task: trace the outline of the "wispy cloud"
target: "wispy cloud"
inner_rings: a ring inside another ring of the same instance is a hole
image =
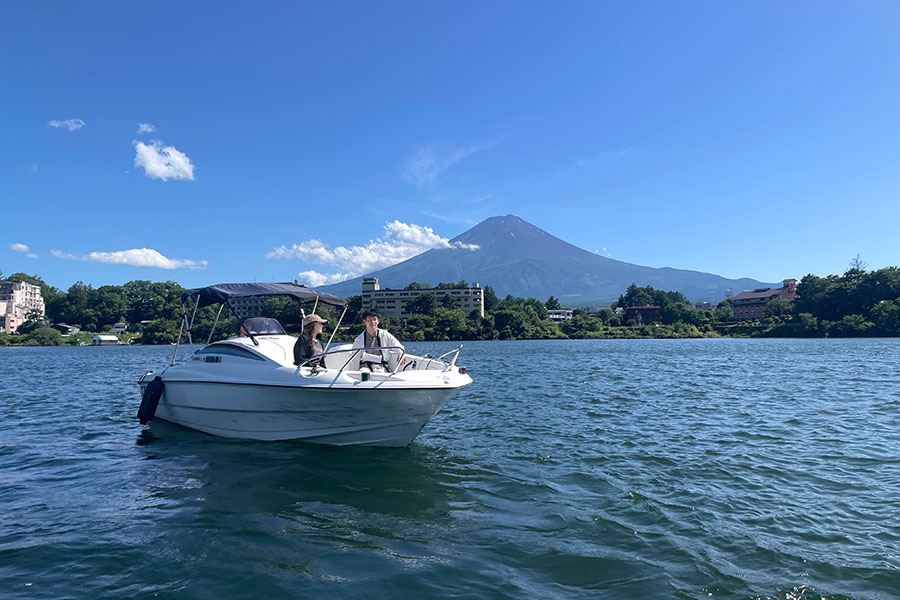
[[[81,119],[74,118],[61,121],[59,120],[52,120],[47,123],[48,126],[59,128],[64,128],[71,132],[76,131],[85,126],[87,124]]]
[[[407,224],[396,220],[385,224],[383,237],[372,240],[365,246],[337,247],[333,249],[318,239],[309,240],[290,246],[280,246],[266,254],[266,259],[299,259],[317,264],[334,266],[340,269],[338,273],[326,274],[315,271],[305,271],[298,274],[302,282],[306,281],[315,286],[335,282],[354,277],[401,262],[428,250],[435,248],[474,250],[478,249],[477,245],[454,243],[434,233],[431,228],[414,224]]]
[[[183,268],[196,269],[205,269],[209,261],[203,260],[199,261],[182,259],[169,259],[156,250],[147,248],[141,248],[109,252],[91,252],[87,254],[73,254],[51,249],[51,255],[57,258],[99,263],[114,264],[120,264],[141,267],[151,267],[171,270]]]
[[[31,252],[30,252],[25,255],[29,258],[35,259],[39,258],[39,255],[35,253]]]
[[[416,150],[406,161],[400,171],[401,175],[406,181],[419,188],[426,188],[433,187],[441,175],[450,169],[453,165],[478,152],[485,150],[494,145],[495,141],[488,143],[455,148],[443,148],[436,144],[430,144]]]
[[[470,215],[450,214],[446,214],[439,211],[430,210],[426,209],[421,211],[421,215],[434,219],[449,223],[471,227],[480,222],[479,218]]]
[[[27,166],[28,170],[33,173],[37,173],[38,171],[38,166],[35,164],[31,164]]]
[[[194,167],[189,157],[172,146],[164,146],[162,141],[154,140],[149,145],[135,140],[133,143],[136,150],[134,162],[135,168],[143,168],[147,177],[165,181],[169,179],[180,180],[194,180]]]
[[[139,123],[137,133],[140,134],[148,133],[152,133],[156,132],[156,128],[154,125],[147,123]]]
[[[30,248],[26,244],[18,243],[10,243],[9,246],[10,249],[17,252],[29,252]]]

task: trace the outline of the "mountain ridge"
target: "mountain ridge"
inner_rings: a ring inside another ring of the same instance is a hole
[[[603,305],[616,300],[631,284],[684,293],[691,301],[717,302],[725,298],[728,290],[738,293],[743,290],[777,285],[748,278],[730,279],[703,272],[665,267],[660,268],[637,265],[598,255],[573,245],[514,215],[506,215],[489,218],[450,240],[450,248],[432,249],[402,262],[366,275],[378,277],[382,288],[401,289],[413,281],[436,285],[440,282],[466,281],[492,287],[498,296],[534,297],[543,300],[552,295],[568,306]],[[360,293],[362,276],[351,280],[320,287],[324,291],[338,295],[356,295]],[[479,246],[477,250],[468,249],[473,245]]]

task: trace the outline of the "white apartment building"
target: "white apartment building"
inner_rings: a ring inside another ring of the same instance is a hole
[[[45,314],[45,307],[39,286],[24,282],[2,281],[0,285],[0,324],[4,333],[14,333],[21,324],[25,322],[30,314],[38,313],[43,318]]]
[[[361,305],[363,310],[374,308],[383,316],[396,317],[410,317],[413,313],[409,311],[408,305],[422,294],[433,294],[438,305],[443,297],[448,296],[455,298],[460,309],[467,315],[474,310],[478,311],[480,316],[484,317],[484,291],[477,282],[470,288],[454,288],[450,289],[438,288],[399,290],[381,289],[377,277],[365,277],[362,283],[362,298]]]

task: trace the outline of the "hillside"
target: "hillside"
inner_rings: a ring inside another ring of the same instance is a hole
[[[370,274],[379,278],[382,287],[401,288],[414,281],[432,284],[461,280],[491,286],[499,296],[533,297],[544,300],[553,294],[565,305],[574,306],[590,304],[603,305],[615,300],[632,284],[682,292],[691,300],[719,302],[730,288],[735,294],[743,290],[776,285],[763,283],[752,279],[727,279],[717,275],[688,270],[640,266],[601,256],[572,245],[513,215],[489,218],[450,241],[479,246],[478,250],[459,248],[429,250],[405,261]],[[320,288],[324,291],[343,296],[360,294],[361,277]]]

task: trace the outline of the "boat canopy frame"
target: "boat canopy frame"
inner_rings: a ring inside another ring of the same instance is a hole
[[[182,293],[182,317],[171,365],[175,364],[178,349],[183,334],[186,330],[189,345],[193,345],[191,331],[198,308],[216,304],[221,304],[206,343],[209,344],[218,324],[223,308],[227,305],[233,317],[241,319],[230,302],[232,298],[244,298],[266,296],[283,296],[292,298],[299,303],[314,301],[313,314],[319,302],[338,307],[343,307],[343,312],[328,342],[330,344],[347,310],[347,302],[343,298],[315,290],[304,285],[288,282],[254,282],[250,283],[227,283],[186,290]],[[190,320],[188,320],[188,302],[196,296]],[[247,333],[254,345],[258,346],[259,342],[249,332]],[[305,317],[301,306],[301,314]]]

